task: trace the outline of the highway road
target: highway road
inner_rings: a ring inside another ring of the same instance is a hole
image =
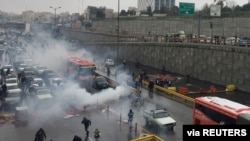
[[[127,96],[125,96],[118,100],[106,102],[105,106],[101,106],[93,105],[87,108],[85,112],[79,111],[79,116],[77,116],[67,119],[64,118],[65,115],[57,114],[49,115],[46,111],[38,112],[36,116],[31,118],[28,127],[16,127],[10,121],[1,125],[0,130],[0,140],[15,141],[19,141],[30,140],[34,139],[35,132],[40,128],[44,128],[47,135],[47,140],[51,139],[54,141],[68,141],[72,140],[74,135],[77,135],[85,139],[84,127],[80,123],[83,116],[87,117],[92,121],[92,125],[90,127],[90,136],[89,141],[93,140],[93,132],[95,128],[99,128],[102,133],[102,137],[101,137],[103,141],[127,141],[143,134],[152,133],[159,135],[162,139],[170,141],[182,141],[182,125],[192,123],[192,109],[182,104],[154,94],[153,98],[149,98],[147,91],[143,90],[143,96],[146,100],[144,106],[132,107],[131,108],[130,101]],[[165,131],[157,132],[153,129],[145,127],[145,122],[142,116],[143,110],[145,108],[152,108],[159,107],[164,107],[170,112],[173,118],[177,121],[177,125],[174,131]],[[134,125],[136,122],[138,126],[136,135],[135,133],[135,129],[134,127],[132,133],[129,132],[128,127],[126,123],[127,118],[127,114],[130,108],[135,112]],[[101,92],[96,94],[102,94]]]
[[[82,95],[82,99],[78,99],[78,101],[94,101],[90,107],[87,107],[86,111],[80,110],[74,117],[66,119],[66,114],[59,112],[61,104],[57,104],[56,101],[61,99],[56,99],[55,103],[48,109],[41,111],[35,111],[30,117],[28,126],[22,127],[15,127],[12,119],[5,122],[1,118],[0,131],[0,140],[13,141],[20,141],[33,140],[36,132],[39,128],[43,128],[47,135],[47,140],[60,141],[71,141],[75,134],[85,139],[85,132],[81,121],[84,115],[92,121],[92,125],[90,127],[90,137],[85,140],[93,141],[93,132],[95,128],[99,128],[101,131],[103,141],[128,141],[144,134],[151,134],[151,133],[159,135],[162,139],[170,141],[182,141],[182,124],[192,124],[192,109],[181,103],[167,99],[167,98],[154,94],[153,98],[149,97],[147,90],[142,90],[142,95],[146,101],[144,106],[135,107],[131,107],[129,98],[127,97],[131,90],[127,87],[120,86],[115,89],[110,88],[94,94],[88,93],[83,89],[76,91],[81,91]],[[142,116],[143,110],[144,108],[153,109],[157,107],[163,107],[167,109],[172,116],[177,121],[177,125],[174,131],[164,131],[158,132],[153,129],[145,127],[145,122]],[[137,131],[135,127],[130,133],[127,123],[127,114],[130,108],[135,112],[134,123],[134,128],[137,122]],[[112,100],[122,91],[127,91],[127,94],[124,95],[119,99]],[[104,99],[105,103],[98,103],[98,98]],[[8,63],[8,58],[6,63]]]
[[[142,90],[142,95],[146,101],[143,106],[131,107],[130,102],[127,96],[130,92],[130,88],[121,86],[114,89],[105,90],[98,93],[92,94],[82,90],[77,90],[82,94],[81,98],[75,99],[79,102],[89,102],[93,104],[89,107],[87,107],[86,111],[78,111],[78,115],[68,119],[62,118],[66,115],[57,111],[62,105],[53,104],[51,108],[41,111],[36,111],[32,117],[30,117],[30,124],[26,127],[15,127],[11,120],[8,121],[0,125],[0,140],[13,141],[20,141],[33,140],[36,132],[39,128],[43,128],[47,134],[47,140],[60,141],[71,141],[74,135],[77,135],[85,139],[84,127],[81,123],[83,116],[88,117],[92,122],[90,129],[90,137],[86,140],[93,140],[93,132],[95,128],[99,128],[101,131],[103,141],[128,141],[143,134],[150,134],[152,133],[157,135],[163,139],[169,141],[182,141],[182,126],[185,124],[192,124],[192,108],[189,107],[183,104],[169,99],[154,93],[153,98],[149,96],[147,90]],[[144,109],[153,109],[157,107],[163,107],[167,109],[172,116],[177,121],[177,125],[173,131],[164,131],[158,132],[154,129],[146,127],[144,119],[142,115]],[[135,112],[134,123],[138,123],[137,131],[135,134],[135,129],[130,133],[126,123],[128,110],[131,109]],[[121,91],[126,92],[128,93],[119,99],[114,99]],[[101,101],[106,101],[103,103],[98,103]],[[44,56],[49,57],[45,54]]]

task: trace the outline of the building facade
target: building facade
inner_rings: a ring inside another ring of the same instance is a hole
[[[175,6],[175,0],[138,0],[138,7],[139,11],[147,11],[147,8],[150,7],[151,7],[152,11],[159,10],[163,7],[169,8],[170,9]]]

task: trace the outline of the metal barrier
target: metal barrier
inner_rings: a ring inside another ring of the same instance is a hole
[[[195,99],[184,95],[169,89],[156,85],[154,85],[154,89],[158,90],[162,92],[164,92],[165,95],[175,96],[176,97],[184,100],[185,103],[190,102],[191,102],[191,105],[193,105],[193,104],[195,100]],[[144,85],[148,86],[148,82],[146,81],[142,81],[143,85]]]

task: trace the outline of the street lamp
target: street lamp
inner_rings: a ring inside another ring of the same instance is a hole
[[[118,15],[117,20],[118,24],[117,35],[117,55],[116,60],[117,58],[117,64],[118,64],[119,50],[120,34],[119,31],[120,33],[120,26],[119,28],[120,24],[120,18],[119,14],[120,8],[120,0],[118,0]]]
[[[62,8],[60,7],[55,8],[51,6],[49,8],[55,9],[54,10],[55,14],[54,25],[54,29],[55,31],[57,26],[56,25],[56,10]]]

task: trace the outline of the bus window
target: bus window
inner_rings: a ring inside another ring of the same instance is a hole
[[[199,104],[196,103],[195,106],[195,110],[199,110],[203,115],[204,116],[208,118],[207,121],[211,120],[219,124],[228,125],[236,124],[236,119],[235,119],[232,117],[228,116],[223,112],[219,112],[214,109],[212,109],[203,105]],[[201,122],[202,125],[205,122]]]
[[[95,67],[80,67],[78,73],[79,71],[79,75],[93,75],[95,72]]]

